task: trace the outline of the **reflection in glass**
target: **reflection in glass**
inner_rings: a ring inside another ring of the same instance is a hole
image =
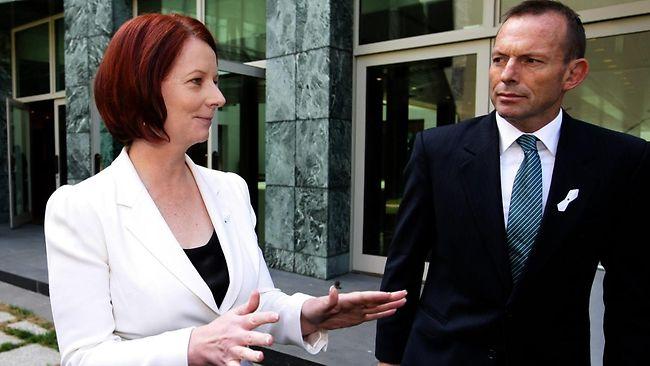
[[[403,193],[404,183],[403,172],[410,155],[416,133],[428,128],[451,124],[475,115],[476,55],[465,55],[444,58],[388,65],[367,67],[366,92],[366,127],[364,189],[364,227],[363,250],[364,254],[385,256],[392,238],[396,220],[396,216]]]
[[[650,52],[640,52],[640,50],[646,50],[650,41],[650,32],[635,33],[592,39],[587,40],[587,58],[590,64],[590,73],[581,86],[567,94],[564,105],[568,112],[575,117],[607,128],[628,133],[650,141],[650,93],[648,89],[650,82]]]
[[[12,186],[13,202],[12,213],[14,217],[20,217],[29,214],[31,210],[30,191],[31,193],[30,162],[31,152],[29,124],[29,112],[25,109],[12,107],[11,113],[12,113],[10,134],[9,138],[11,149],[11,174],[12,180],[10,183]]]
[[[479,0],[403,0],[399,1],[391,0],[360,0],[359,37],[359,43],[363,44],[428,34],[473,27],[483,24],[483,1]]]
[[[151,13],[160,13],[165,14],[176,13],[185,15],[196,18],[196,0],[146,0],[146,1],[137,1],[137,8],[138,14]]]
[[[205,24],[217,41],[219,58],[234,61],[246,62],[265,59],[266,51],[266,0],[218,0],[205,2]]]
[[[49,48],[49,23],[45,23],[23,30],[16,32],[15,35],[17,88],[16,93],[18,97],[43,94],[50,92]]]
[[[55,20],[55,75],[56,91],[60,91],[65,89],[65,79],[64,48],[64,18],[60,18]]]
[[[629,3],[635,2],[640,0],[563,0],[562,3],[577,11],[592,9],[608,6]],[[505,14],[507,10],[521,2],[521,0],[501,0],[501,17]]]

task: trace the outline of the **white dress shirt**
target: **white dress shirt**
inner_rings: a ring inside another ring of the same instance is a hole
[[[496,112],[496,120],[499,133],[500,161],[501,186],[504,221],[507,229],[509,209],[514,181],[517,172],[524,158],[523,148],[515,141],[525,133],[519,130]],[[562,110],[560,110],[557,116],[549,123],[532,134],[538,138],[537,145],[538,153],[540,158],[542,171],[542,201],[543,209],[545,208],[551,182],[562,120]]]

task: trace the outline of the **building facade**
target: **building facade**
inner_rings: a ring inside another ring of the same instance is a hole
[[[92,80],[104,50],[115,30],[131,16],[148,12],[183,13],[203,21],[215,37],[219,47],[220,86],[228,103],[216,113],[208,142],[193,147],[188,153],[200,165],[239,173],[247,181],[258,220],[258,238],[269,266],[318,278],[329,278],[352,270],[382,274],[403,189],[402,175],[416,132],[489,112],[488,75],[490,52],[503,13],[518,0],[127,0],[30,0],[0,2],[0,176],[0,221],[17,227],[26,222],[42,223],[45,201],[57,186],[79,182],[109,165],[122,148],[106,131],[92,101]],[[650,0],[565,0],[581,14],[588,37],[587,54],[592,69],[586,83],[567,95],[564,107],[574,117],[650,140]]]

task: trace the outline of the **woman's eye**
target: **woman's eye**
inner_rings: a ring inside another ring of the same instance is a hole
[[[195,79],[191,79],[190,82],[196,85],[200,85],[201,83],[201,78],[193,78]]]

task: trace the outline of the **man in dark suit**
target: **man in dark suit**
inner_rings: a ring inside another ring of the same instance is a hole
[[[418,135],[406,171],[406,185],[381,287],[382,291],[409,290],[408,303],[393,316],[377,322],[376,356],[381,364],[424,365],[590,365],[589,296],[598,262],[605,267],[604,291],[605,313],[605,365],[650,365],[650,241],[644,227],[650,203],[650,147],[646,141],[575,120],[560,108],[565,93],[581,84],[589,70],[585,58],[585,32],[576,13],[556,1],[527,1],[510,10],[496,37],[490,68],[490,91],[496,112],[453,125],[426,130]],[[420,285],[427,252],[430,263],[423,289]]]

